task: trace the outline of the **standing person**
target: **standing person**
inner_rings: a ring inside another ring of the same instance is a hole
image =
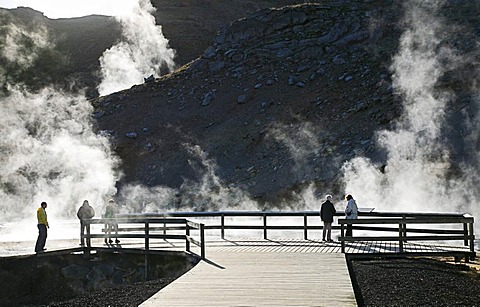
[[[346,198],[347,202],[345,210],[346,219],[357,219],[358,217],[358,208],[356,202],[353,198],[352,195],[347,195]],[[354,227],[350,224],[347,224],[347,227],[345,236],[352,236],[352,227]]]
[[[331,238],[331,232],[333,220],[333,218],[336,212],[336,210],[332,202],[331,203],[332,197],[331,195],[326,195],[326,201],[322,203],[320,211],[320,215],[321,219],[324,223],[322,239],[322,241],[325,241],[326,237],[328,242],[334,242]]]
[[[84,234],[87,227],[87,225],[84,221],[84,220],[93,218],[95,216],[95,212],[93,208],[89,204],[88,200],[84,200],[82,206],[78,209],[77,214],[78,219],[79,217],[80,223],[80,245],[83,246],[85,245],[84,238]],[[89,243],[89,239],[88,242],[86,243]]]
[[[46,212],[47,204],[46,202],[42,202],[40,206],[37,210],[37,218],[38,222],[37,225],[39,232],[35,247],[35,252],[37,253],[45,251],[45,246],[47,235],[47,228],[49,228],[49,225],[47,220],[47,216]]]
[[[111,234],[112,230],[116,232],[115,233],[116,238],[115,243],[121,243],[118,239],[118,224],[116,221],[116,216],[118,213],[118,209],[117,205],[113,199],[110,199],[106,207],[105,211],[104,218],[111,219],[105,224],[106,230],[107,235],[108,233],[108,242],[106,237],[105,239],[105,244],[111,244],[114,242],[111,238]]]

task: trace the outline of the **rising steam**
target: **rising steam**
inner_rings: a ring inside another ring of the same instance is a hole
[[[155,24],[155,18],[151,15],[155,10],[149,0],[140,0],[132,13],[117,18],[122,23],[124,40],[116,45],[105,51],[100,60],[102,81],[98,88],[100,95],[105,95],[131,87],[133,85],[142,83],[146,77],[151,75],[158,76],[162,75],[162,70],[168,69],[171,72],[174,68],[174,63],[175,51],[168,46],[168,41],[163,35],[161,27]]]
[[[90,116],[93,110],[91,104],[83,97],[64,93],[48,88],[32,93],[27,91],[20,85],[11,85],[7,83],[8,94],[0,99],[0,133],[2,137],[0,141],[0,211],[3,221],[11,221],[35,218],[35,211],[42,200],[49,203],[49,215],[59,218],[72,218],[85,198],[96,206],[103,206],[105,198],[115,193],[115,183],[118,178],[115,169],[118,162],[112,153],[107,139],[94,133]],[[15,25],[9,32],[1,50],[3,61],[14,61],[16,65],[25,69],[36,60],[36,52],[49,47],[48,33],[44,30],[32,32]],[[22,42],[29,38],[29,52],[24,52]]]
[[[465,166],[465,176],[460,178],[448,176],[451,165],[448,145],[451,141],[441,131],[449,129],[445,117],[445,109],[454,97],[452,93],[441,93],[434,88],[443,74],[454,68],[454,64],[459,61],[454,51],[448,48],[443,42],[449,32],[447,26],[438,22],[438,10],[442,2],[436,1],[410,0],[406,5],[405,30],[401,38],[400,49],[395,57],[391,68],[393,72],[393,84],[397,94],[402,97],[404,104],[404,113],[393,131],[379,131],[377,144],[387,152],[386,167],[381,172],[379,166],[364,158],[356,158],[344,164],[343,168],[346,191],[357,197],[360,205],[376,208],[380,210],[438,212],[436,211],[479,213],[474,201],[478,193],[478,189],[471,178],[475,178],[478,171],[470,173]]]

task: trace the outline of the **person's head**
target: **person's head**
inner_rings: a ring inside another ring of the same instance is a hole
[[[88,206],[89,204],[88,200],[84,200],[83,205],[84,206]]]
[[[347,201],[353,199],[352,194],[351,196],[350,194],[346,196],[346,199]]]
[[[326,195],[326,200],[331,201],[332,200],[332,196],[329,194]]]
[[[47,209],[47,203],[46,202],[42,202],[41,205],[41,207],[45,209],[46,207]]]

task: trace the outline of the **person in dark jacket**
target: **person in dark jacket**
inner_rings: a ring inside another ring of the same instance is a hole
[[[326,196],[326,201],[321,205],[320,214],[321,220],[324,222],[322,240],[326,242],[326,237],[328,242],[334,242],[331,238],[331,229],[333,221],[333,218],[336,212],[336,210],[332,202],[331,203],[332,198],[331,194]]]
[[[83,236],[85,232],[87,226],[84,220],[90,219],[94,217],[95,216],[95,212],[93,208],[89,204],[88,200],[84,200],[82,206],[78,209],[77,214],[78,219],[79,217],[80,223],[80,245],[83,246],[85,245],[84,238]]]

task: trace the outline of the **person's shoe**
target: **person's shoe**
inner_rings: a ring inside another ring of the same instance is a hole
[[[105,244],[108,244],[108,242],[106,238],[104,241]]]
[[[86,245],[83,243],[78,244],[81,246],[82,246]]]
[[[326,240],[329,242],[335,242],[331,239]]]
[[[322,241],[326,241],[323,237]]]
[[[116,239],[115,242],[117,244],[121,243],[120,242],[120,240]]]
[[[110,239],[109,242],[111,245],[113,242],[113,240]]]

